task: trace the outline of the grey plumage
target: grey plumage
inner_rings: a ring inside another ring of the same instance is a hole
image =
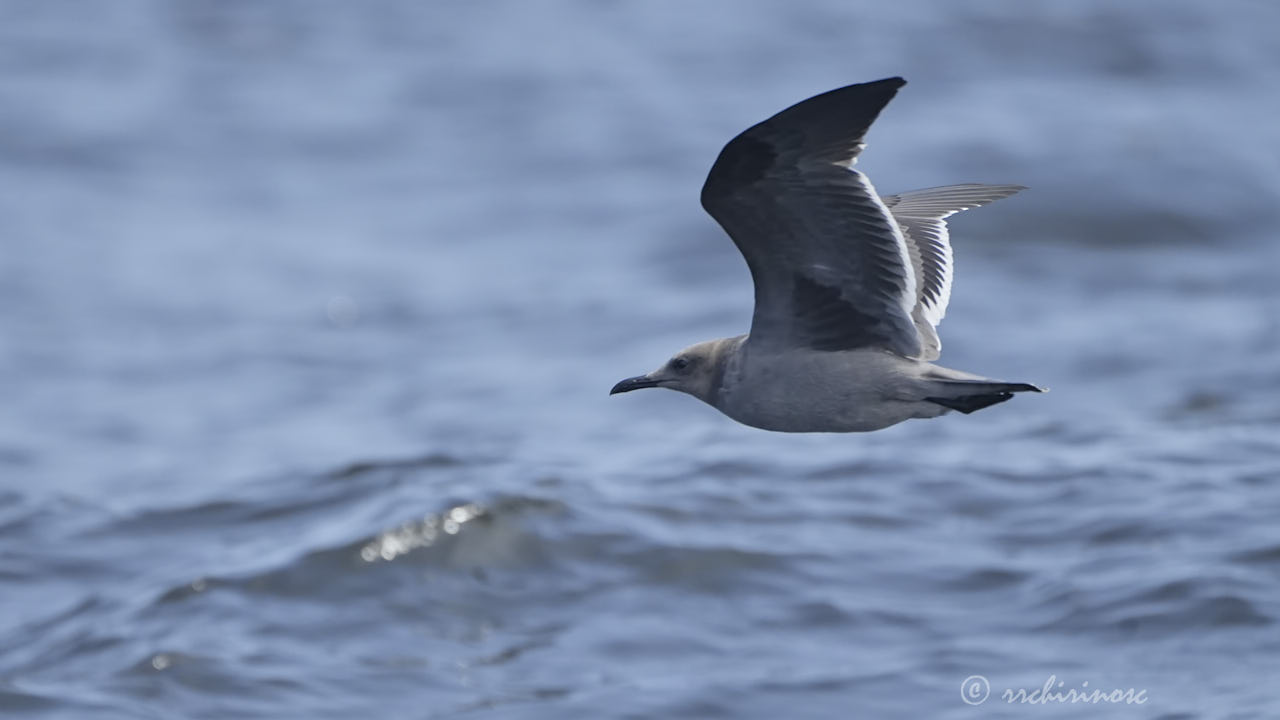
[[[694,395],[744,424],[779,431],[858,431],[878,429],[911,418],[935,417],[952,409],[967,413],[1007,399],[1010,393],[1040,389],[1025,383],[1003,383],[933,365],[942,348],[935,329],[945,314],[951,290],[952,256],[945,218],[1018,192],[1021,186],[966,184],[880,196],[865,175],[853,169],[867,130],[905,81],[891,78],[832,90],[792,106],[739,134],[722,149],[702,189],[702,204],[732,238],[748,263],[756,293],[750,334],[693,345],[653,372],[617,383],[612,393],[648,387],[667,387]]]

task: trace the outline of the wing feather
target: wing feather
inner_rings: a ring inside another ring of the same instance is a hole
[[[932,188],[885,196],[882,200],[898,224],[904,236],[916,280],[917,298],[910,313],[922,340],[923,348],[922,360],[935,360],[942,348],[935,329],[945,315],[951,292],[953,272],[953,256],[945,219],[958,212],[981,206],[1012,195],[1026,188],[1016,185],[965,184]]]
[[[806,347],[821,350],[844,350],[862,347],[881,347],[911,358],[922,353],[921,338],[910,313],[918,300],[918,277],[903,230],[865,176],[851,168],[863,146],[862,138],[871,124],[904,83],[900,77],[848,86],[805,100],[744,131],[725,146],[712,168],[702,191],[702,205],[732,238],[748,263],[755,287],[756,301],[749,341],[753,346]]]

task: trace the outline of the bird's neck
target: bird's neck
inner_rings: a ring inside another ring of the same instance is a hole
[[[718,408],[727,377],[732,384],[732,379],[739,370],[741,363],[742,348],[747,335],[740,335],[733,337],[720,339],[715,342],[712,360],[713,373],[709,387],[709,396],[703,399],[710,405]]]

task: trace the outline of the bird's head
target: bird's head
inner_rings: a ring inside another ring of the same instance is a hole
[[[617,383],[610,391],[611,395],[645,388],[662,387],[686,393],[710,403],[723,376],[723,369],[728,355],[727,350],[736,338],[701,342],[678,352],[659,368],[647,374],[625,379]]]

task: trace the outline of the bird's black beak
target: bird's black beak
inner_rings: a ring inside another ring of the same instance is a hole
[[[617,383],[610,391],[610,395],[627,392],[640,389],[649,388],[658,386],[658,381],[651,379],[646,375],[634,377],[625,379]]]

